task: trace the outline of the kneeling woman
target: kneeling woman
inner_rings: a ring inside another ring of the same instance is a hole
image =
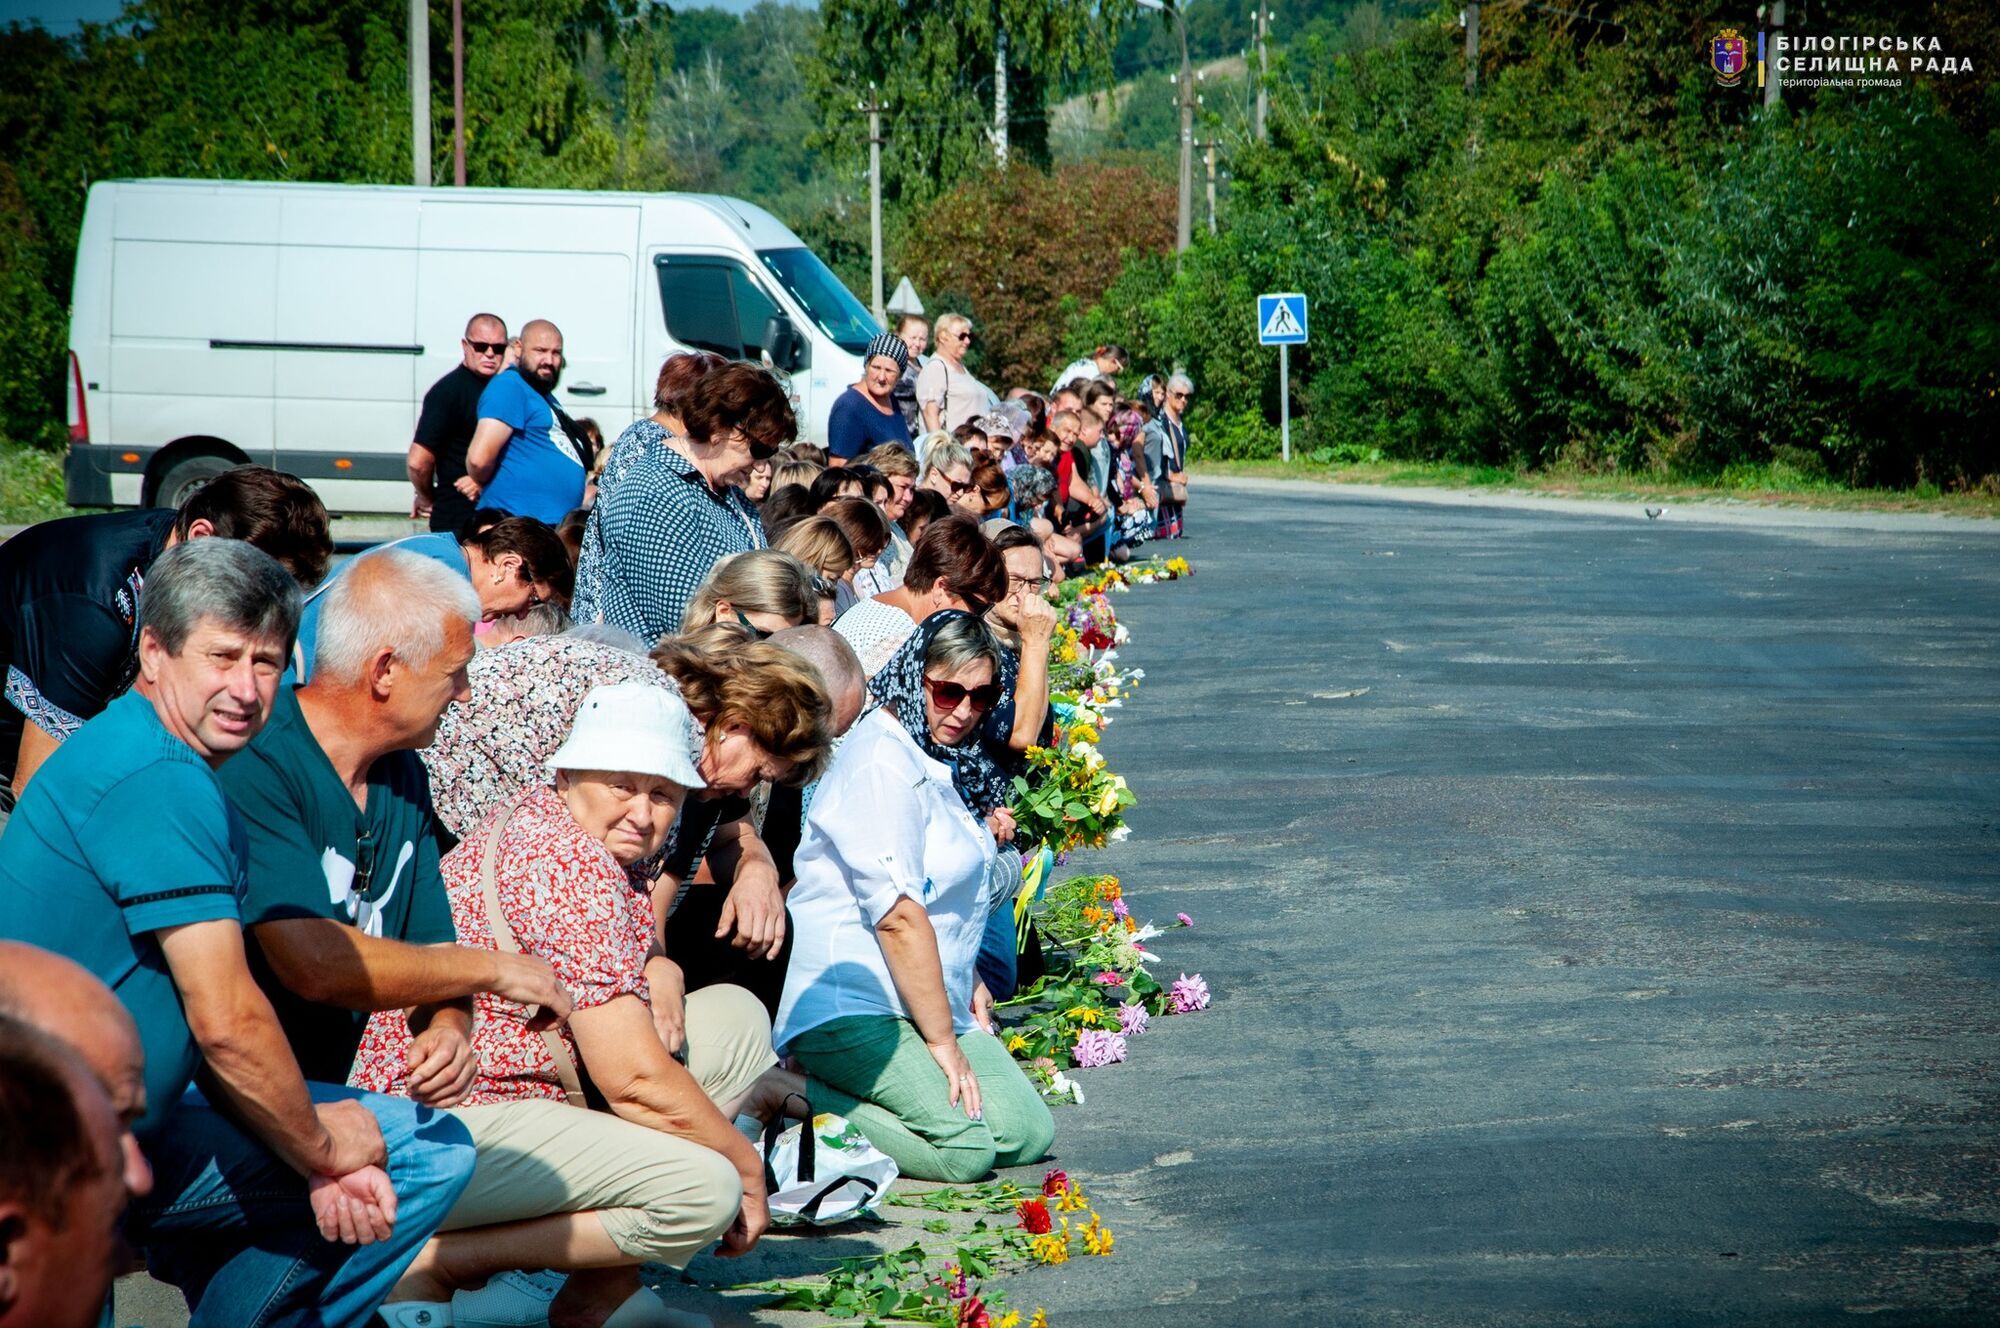
[[[725,1256],[750,1249],[768,1224],[761,1160],[730,1120],[739,1112],[768,1118],[798,1082],[775,1065],[764,1008],[741,987],[717,986],[687,997],[685,1068],[668,1054],[649,1014],[648,960],[658,948],[645,886],[627,871],[658,850],[688,790],[704,786],[692,753],[700,738],[684,703],[665,687],[628,682],[595,688],[582,701],[569,737],[547,762],[554,779],[506,798],[443,861],[443,874],[461,944],[530,955],[547,962],[575,1000],[567,1027],[542,1032],[539,1012],[486,994],[477,997],[476,1076],[456,1113],[472,1133],[479,1154],[474,1180],[381,1311],[391,1326],[449,1322],[450,1295],[504,1270],[548,1268],[575,1273],[546,1312],[565,1324],[657,1322],[665,1311],[639,1284],[638,1264],[651,1260],[679,1267],[720,1235]],[[406,1020],[397,1012],[372,1019],[353,1078],[379,1091],[404,1092],[412,1045]],[[600,1091],[609,1111],[585,1108],[584,1080]],[[501,1281],[484,1295],[521,1296]]]
[[[999,648],[985,625],[966,612],[948,611],[929,616],[870,685],[882,706],[855,726],[817,786],[796,858],[797,882],[789,898],[797,937],[777,1019],[777,1041],[808,1074],[812,1107],[846,1114],[907,1176],[956,1183],[1043,1157],[1053,1140],[1053,1119],[1034,1086],[987,1027],[990,998],[976,979],[975,963],[988,917],[996,825],[976,820],[954,787],[952,769],[960,750],[978,741],[980,717],[998,698]]]

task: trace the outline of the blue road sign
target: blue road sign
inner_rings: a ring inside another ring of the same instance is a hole
[[[1258,296],[1258,324],[1260,345],[1301,345],[1307,343],[1307,299],[1303,293],[1279,293]]]

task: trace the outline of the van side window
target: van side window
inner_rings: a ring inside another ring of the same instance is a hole
[[[759,359],[767,320],[780,309],[740,265],[726,259],[661,255],[654,259],[667,331],[679,344],[715,352],[732,359]]]

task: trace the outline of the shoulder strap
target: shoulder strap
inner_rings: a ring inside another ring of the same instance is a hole
[[[528,793],[524,790],[510,801],[501,815],[497,817],[484,845],[480,874],[486,914],[497,948],[506,953],[522,953],[500,901],[497,879],[497,855],[504,831]],[[551,1055],[566,1098],[571,1106],[588,1108],[576,1065],[559,1032],[552,1028],[540,1033]]]

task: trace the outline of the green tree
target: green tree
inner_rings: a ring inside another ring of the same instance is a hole
[[[996,38],[1006,33],[1009,152],[1028,163],[1045,165],[1048,160],[1047,102],[1053,89],[1089,78],[1109,81],[1111,44],[1136,8],[1131,0],[823,0],[817,49],[806,65],[806,82],[822,121],[819,144],[833,158],[850,164],[865,154],[865,122],[855,109],[873,93],[885,106],[884,193],[917,203],[945,190],[967,173],[995,160],[990,130],[993,123]]]

